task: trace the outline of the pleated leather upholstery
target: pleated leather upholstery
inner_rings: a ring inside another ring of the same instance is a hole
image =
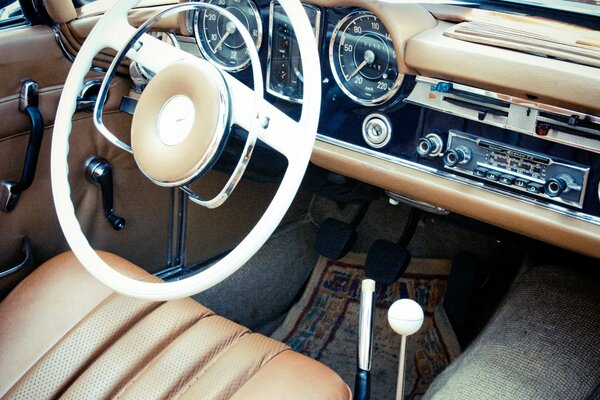
[[[315,361],[291,351],[286,345],[260,335],[217,315],[190,298],[163,303],[142,301],[108,292],[93,308],[47,348],[13,384],[3,381],[3,387],[11,387],[3,398],[18,399],[48,399],[55,398],[74,399],[111,398],[134,399],[214,399],[242,398],[272,399],[285,397],[291,399],[351,399],[348,387],[333,371]],[[61,279],[40,279],[39,274],[68,274],[80,267],[72,255],[63,256],[60,263],[54,261],[39,268],[33,280],[37,285],[24,281],[0,306],[0,319],[10,321],[12,311],[22,313],[26,307],[21,299],[32,301],[29,290],[42,296],[53,288],[44,287],[43,282],[61,282]],[[38,347],[37,337],[49,340],[45,334],[36,335],[36,330],[45,328],[37,325],[35,311],[29,324],[25,316],[18,314],[15,327],[0,321],[0,353],[10,352],[13,357],[36,357],[36,351],[29,353],[27,341]],[[2,373],[1,381],[17,375],[4,356],[0,361],[0,366],[7,374]],[[114,256],[104,254],[112,263],[125,261]],[[47,312],[58,313],[62,311],[47,303]],[[128,273],[140,276],[140,272],[127,266]],[[90,279],[84,286],[100,284]],[[15,335],[14,328],[23,330],[22,335]],[[88,288],[82,288],[78,295],[84,295]],[[76,297],[71,303],[78,308]],[[20,338],[26,343],[14,344]],[[3,347],[13,342],[12,349]]]

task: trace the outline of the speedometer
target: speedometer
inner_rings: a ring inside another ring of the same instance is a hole
[[[341,20],[336,26],[333,32],[330,44],[330,63],[334,78],[342,90],[357,103],[368,106],[379,105],[389,100],[397,91],[403,78],[398,71],[397,61],[390,35],[378,17],[369,12],[363,11],[358,11],[350,14]]]
[[[198,45],[203,56],[226,70],[234,72],[239,71],[247,67],[250,61],[250,57],[242,36],[237,30],[233,22],[217,11],[210,9],[200,11],[196,14],[194,24],[194,31]],[[262,24],[259,13],[254,3],[250,0],[206,0],[206,2],[224,8],[240,20],[249,32],[258,51],[262,41]]]

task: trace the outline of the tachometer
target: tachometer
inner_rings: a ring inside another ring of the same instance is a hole
[[[250,59],[248,51],[241,35],[237,30],[234,23],[217,11],[211,10],[203,10],[196,14],[194,22],[194,33],[200,50],[204,57],[231,72],[239,71],[248,66]],[[259,49],[262,41],[262,23],[256,5],[250,0],[206,0],[206,2],[224,8],[239,19],[248,30],[255,43],[256,48]]]
[[[330,44],[330,63],[333,75],[342,90],[357,103],[368,106],[380,105],[390,99],[397,91],[403,78],[398,71],[397,61],[390,35],[378,17],[369,12],[363,11],[358,11],[350,14],[341,20],[336,26],[333,32]]]

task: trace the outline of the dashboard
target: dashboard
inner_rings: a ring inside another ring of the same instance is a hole
[[[369,2],[354,2],[350,8],[334,0],[316,4],[304,4],[321,57],[322,89],[322,109],[313,162],[328,169],[382,187],[395,199],[426,201],[432,210],[447,209],[594,256],[600,256],[600,119],[594,99],[580,107],[577,85],[593,89],[600,81],[600,71],[580,60],[574,62],[461,41],[446,34],[458,24],[439,21],[419,6],[397,7],[387,12],[385,4],[370,8]],[[286,15],[276,2],[245,0],[206,0],[235,14],[247,28],[258,50],[266,82],[266,99],[293,118],[299,118],[302,102],[302,73],[296,40]],[[176,36],[177,45],[220,66],[252,88],[252,80],[247,50],[234,26],[214,9],[187,14],[184,23],[188,34]],[[559,96],[549,91],[546,76],[541,76],[533,90],[528,90],[531,79],[522,75],[511,77],[511,70],[522,68],[521,58],[538,68],[559,68],[564,74],[564,85],[574,90]],[[482,69],[476,61],[465,62],[451,74],[443,68],[462,61],[436,48],[443,40],[448,41],[444,48],[457,47],[456,54],[471,49],[483,59],[489,56],[504,57],[503,79],[492,84],[478,84],[499,71],[493,63]],[[462,76],[462,71],[479,67],[479,75]],[[569,80],[580,71],[587,76],[586,81]]]

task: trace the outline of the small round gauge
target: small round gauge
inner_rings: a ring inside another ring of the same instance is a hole
[[[199,48],[204,57],[217,64],[224,69],[233,72],[243,70],[250,63],[250,57],[241,34],[237,30],[235,24],[221,13],[211,9],[200,10],[196,15],[194,25],[194,31]],[[262,24],[259,13],[254,3],[250,0],[207,0],[204,2],[216,5],[225,9],[239,19],[249,32],[254,41],[256,48],[259,49],[262,41]]]
[[[357,103],[368,106],[380,105],[389,100],[398,90],[403,76],[399,74],[396,56],[390,35],[378,17],[369,12],[363,11],[357,11],[346,16],[337,24],[333,32],[330,44],[330,63],[334,78],[342,90]]]

